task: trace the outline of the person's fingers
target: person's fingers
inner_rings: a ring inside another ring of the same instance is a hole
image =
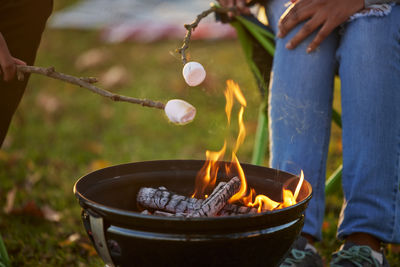
[[[294,48],[301,42],[306,38],[319,27],[324,23],[323,18],[317,16],[313,16],[310,20],[306,22],[303,26],[291,40],[286,44],[286,48],[288,49],[292,49]]]
[[[13,61],[4,64],[2,64],[3,75],[3,79],[6,81],[10,81],[14,78],[16,71],[16,67]]]
[[[307,48],[307,53],[309,53],[315,50],[330,33],[335,29],[336,25],[335,23],[331,23],[331,21],[327,21],[318,32],[316,36]]]
[[[16,68],[14,62],[12,61],[9,62],[0,64],[2,65],[1,66],[3,74],[3,80],[6,81],[11,81],[14,77],[16,72]]]
[[[17,58],[14,58],[13,56],[14,63],[17,65],[27,65],[27,63]]]
[[[235,6],[235,2],[237,1],[234,0],[218,0],[218,1],[221,5],[222,7],[231,8]],[[234,16],[233,12],[228,12],[227,14],[230,18]]]
[[[218,2],[222,5],[220,6],[227,7],[229,3],[231,0],[218,0]]]
[[[0,32],[0,66],[2,71],[3,79],[3,80],[8,81],[12,80],[14,78],[16,70],[15,64],[13,58],[10,53],[7,46],[6,42],[4,39],[2,34]]]
[[[228,17],[232,18],[233,17],[241,13],[248,14],[250,14],[250,10],[246,5],[246,0],[220,0],[218,1],[221,5],[222,6],[228,8],[232,8],[236,7],[238,11],[236,15],[235,13],[230,11],[230,12],[227,13]]]
[[[278,26],[279,31],[278,32],[278,37],[282,38],[283,37],[287,35],[296,25],[305,20],[311,17],[316,12],[312,9],[308,7],[310,6],[306,3],[308,2],[301,1],[297,2],[299,3],[293,4],[284,12],[279,21]]]
[[[239,12],[245,14],[250,14],[250,9],[247,7],[246,2],[247,1],[242,0],[238,0],[236,4]]]

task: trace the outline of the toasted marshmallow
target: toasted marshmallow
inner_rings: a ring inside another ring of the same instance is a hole
[[[172,99],[167,102],[164,109],[165,113],[171,122],[182,125],[191,122],[194,118],[196,114],[196,108],[190,104],[185,101],[178,99]]]
[[[189,86],[196,86],[202,83],[206,77],[206,73],[204,68],[200,63],[192,61],[193,62],[190,62],[186,63],[183,69],[183,76],[186,82]]]

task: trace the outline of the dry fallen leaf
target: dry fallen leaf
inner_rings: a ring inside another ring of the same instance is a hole
[[[8,214],[13,210],[14,206],[15,198],[17,190],[17,188],[15,185],[7,194],[6,200],[6,204],[3,210],[5,214]]]
[[[88,237],[89,236],[82,236],[78,233],[75,233],[70,235],[69,234],[68,238],[58,243],[60,247],[66,247],[74,244],[78,245],[82,250],[83,248],[83,253],[89,256],[93,256],[98,254],[97,253],[91,242]]]
[[[10,153],[7,152],[3,150],[0,150],[0,161],[2,161],[8,165],[12,165],[18,162],[19,162],[20,159],[24,157],[24,155],[23,151],[17,151]]]
[[[8,161],[9,157],[9,154],[6,152],[2,150],[0,150],[0,161]]]
[[[87,141],[89,142],[85,142],[83,146],[85,149],[86,150],[91,152],[95,154],[101,154],[103,150],[103,145],[101,143],[93,141]]]
[[[100,76],[99,80],[104,87],[108,89],[116,88],[121,87],[129,82],[129,74],[126,68],[122,66],[113,66]]]
[[[36,103],[38,107],[42,109],[45,113],[47,115],[52,115],[59,111],[62,105],[60,99],[57,97],[53,95],[44,92],[40,92],[36,99]]]
[[[95,171],[99,169],[105,168],[109,166],[111,166],[111,164],[110,162],[106,160],[98,159],[99,160],[95,160],[90,163],[89,170],[92,171],[90,172]]]
[[[34,172],[32,173],[27,175],[26,179],[24,183],[24,188],[27,192],[31,192],[34,186],[42,177],[40,173],[38,172]]]
[[[80,242],[78,243],[80,247],[84,249],[88,254],[89,256],[93,256],[97,254],[97,253],[93,246],[90,244],[84,242]]]
[[[48,205],[44,205],[41,209],[42,212],[45,219],[52,222],[59,222],[62,216],[60,215],[62,214],[54,210]]]
[[[47,205],[42,206],[44,207],[39,207],[34,200],[30,200],[20,207],[16,208],[10,208],[12,209],[8,212],[9,214],[27,216],[38,218],[41,219],[45,219],[52,222],[59,222],[61,218],[62,217],[60,213],[54,210],[49,206]]]
[[[22,207],[12,209],[10,212],[10,214],[19,215],[24,215],[39,218],[43,218],[44,216],[42,211],[33,200],[26,202]]]
[[[111,58],[111,54],[107,51],[103,49],[96,48],[87,51],[81,54],[77,59],[75,63],[75,67],[80,71],[85,70],[91,68],[97,67],[104,64],[105,63]]]
[[[59,243],[59,244],[61,247],[68,246],[74,243],[80,239],[81,237],[82,236],[78,233],[73,233],[75,234],[72,234],[66,239],[60,242]]]

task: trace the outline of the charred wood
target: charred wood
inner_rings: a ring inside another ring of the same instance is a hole
[[[137,201],[142,207],[154,209],[174,213],[187,213],[191,212],[200,208],[203,200],[188,197],[180,195],[170,192],[164,187],[154,188],[150,188],[144,187],[139,190],[137,197]]]
[[[158,189],[152,188],[141,188],[138,194],[137,200],[140,205],[144,208],[149,209],[153,209],[170,213],[179,214],[184,217],[188,213],[193,212],[196,208],[200,208],[204,201],[212,198],[214,194],[220,190],[220,188],[226,184],[225,182],[220,182],[213,191],[207,199],[196,199],[179,195],[175,193],[169,191],[164,187],[159,187]],[[257,213],[257,209],[238,204],[226,204],[218,214],[222,216],[245,214]],[[168,191],[168,197],[174,198],[168,201],[160,199],[167,197],[167,194],[162,192],[156,192],[159,191]],[[146,214],[151,214],[148,210]],[[177,200],[181,201],[177,204]],[[167,205],[164,204],[169,202],[169,204]]]
[[[234,177],[227,183],[222,185],[220,184],[217,186],[218,190],[214,190],[214,192],[202,203],[200,208],[190,213],[189,213],[187,217],[204,217],[215,216],[227,203],[230,198],[239,191],[241,183],[239,177]]]

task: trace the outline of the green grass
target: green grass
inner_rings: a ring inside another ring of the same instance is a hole
[[[157,159],[203,159],[206,149],[216,150],[220,148],[227,133],[234,136],[237,127],[232,127],[228,132],[225,128],[224,99],[223,91],[226,79],[232,79],[239,83],[248,101],[245,117],[248,135],[238,154],[240,162],[250,162],[257,120],[258,107],[261,102],[258,90],[244,59],[237,41],[224,41],[192,42],[190,49],[190,57],[204,65],[208,73],[206,82],[199,87],[189,88],[183,81],[179,56],[173,51],[182,44],[179,40],[147,44],[130,43],[110,45],[99,42],[97,33],[82,31],[61,31],[48,29],[44,34],[36,65],[41,66],[54,66],[58,71],[78,76],[98,76],[113,65],[124,65],[130,73],[130,82],[115,92],[120,94],[163,101],[173,98],[185,99],[197,108],[196,120],[185,126],[176,126],[168,122],[162,111],[125,103],[116,103],[96,95],[82,88],[40,76],[32,76],[23,100],[14,118],[5,144],[0,153],[0,208],[5,206],[7,193],[14,187],[18,187],[14,207],[20,207],[32,200],[38,206],[49,205],[62,214],[62,219],[56,223],[24,214],[7,215],[0,211],[0,230],[14,266],[102,266],[102,262],[90,247],[80,220],[80,208],[72,192],[73,185],[78,178],[91,171],[94,165],[116,164]],[[326,220],[324,230],[324,242],[319,245],[328,262],[330,253],[340,245],[335,240],[337,217],[340,210],[341,195],[328,197]],[[111,53],[113,57],[105,64],[80,73],[74,66],[76,58],[82,53],[93,48],[102,48]],[[341,160],[340,130],[333,126],[329,156],[328,173],[332,172]],[[60,106],[53,112],[44,109],[39,99],[54,99]],[[64,241],[73,233],[78,233],[82,236],[78,241],[70,243]],[[399,256],[390,254],[392,267],[400,264]],[[66,5],[67,1],[58,1],[56,9]],[[335,97],[335,105],[338,106],[339,97]]]
[[[14,266],[79,266],[80,262],[87,266],[101,266],[101,262],[96,255],[89,256],[90,251],[75,243],[64,247],[59,244],[70,235],[77,232],[85,236],[80,219],[80,208],[72,192],[73,183],[81,176],[89,172],[93,164],[102,160],[111,164],[160,159],[203,159],[206,148],[214,150],[221,148],[226,134],[223,91],[226,79],[233,78],[240,84],[250,105],[245,114],[246,123],[249,131],[247,139],[240,149],[238,156],[243,162],[250,162],[258,109],[260,101],[257,89],[236,42],[193,42],[191,57],[203,63],[209,74],[204,86],[193,88],[186,86],[181,75],[181,64],[178,56],[170,52],[180,45],[180,41],[175,41],[150,44],[133,44],[105,45],[100,43],[95,33],[85,32],[46,30],[36,64],[40,66],[54,66],[58,71],[79,76],[97,76],[112,65],[125,65],[131,74],[131,82],[115,92],[121,94],[164,101],[173,98],[185,99],[197,108],[196,120],[185,126],[176,126],[168,122],[162,111],[125,103],[117,103],[94,94],[85,89],[40,76],[32,76],[24,98],[15,116],[6,141],[1,153],[0,168],[0,207],[5,205],[6,195],[14,186],[18,186],[15,206],[19,207],[32,200],[39,206],[49,205],[64,216],[58,224],[24,215],[11,215],[1,214],[0,229]],[[112,53],[112,59],[105,65],[83,72],[78,72],[74,67],[74,61],[83,52],[95,47],[102,47]],[[55,99],[61,106],[54,112],[46,111],[39,102],[40,98]],[[38,180],[31,189],[25,189],[25,184],[33,176]],[[232,127],[230,134],[234,135],[237,127]]]

